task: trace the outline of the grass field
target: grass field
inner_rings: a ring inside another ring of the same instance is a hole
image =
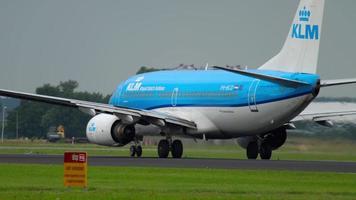
[[[119,199],[262,199],[356,199],[356,174],[344,173],[327,173],[283,171],[245,170],[195,169],[156,168],[130,167],[95,167],[89,166],[89,186],[86,190],[75,188],[64,188],[63,183],[63,165],[38,165],[0,164],[0,200],[9,199]],[[274,152],[273,159],[314,160],[356,161],[356,142],[347,140],[326,140],[294,137],[288,139],[287,143],[279,150]],[[0,153],[5,154],[62,154],[66,151],[84,150],[88,152],[89,156],[100,155],[128,156],[128,148],[111,148],[88,144],[70,144],[60,143],[54,144],[41,141],[22,141],[8,140],[0,146]],[[245,151],[235,144],[229,143],[222,145],[209,145],[199,142],[198,144],[186,142],[184,157],[227,158],[245,158]],[[147,144],[144,148],[144,156],[156,156],[156,146]]]
[[[356,161],[356,142],[344,139],[326,140],[311,138],[306,138],[290,137],[284,146],[278,150],[273,152],[272,159],[289,160],[325,160],[348,161]],[[106,147],[90,144],[74,144],[76,145],[61,143],[48,143],[44,141],[23,141],[7,140],[4,144],[0,144],[0,154],[62,154],[66,151],[75,150],[83,150],[88,152],[91,156],[96,155],[129,156],[128,146],[119,148],[117,147]],[[194,143],[188,141],[184,143],[184,152],[183,157],[222,158],[245,159],[245,150],[241,148],[236,144],[229,142],[231,143],[216,145],[207,144],[202,142]],[[152,145],[143,146],[144,151],[143,154],[144,157],[156,157],[157,153],[156,146]]]
[[[127,167],[89,167],[89,186],[87,190],[75,188],[64,188],[63,183],[63,167],[59,165],[28,165],[0,164],[0,200],[7,199],[122,199],[236,199],[330,199],[356,199],[356,174],[298,172],[276,171],[219,170],[215,169],[178,169]]]

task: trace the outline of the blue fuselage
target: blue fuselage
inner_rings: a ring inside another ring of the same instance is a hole
[[[115,106],[143,109],[149,110],[153,109],[169,107],[234,107],[253,106],[266,103],[283,100],[309,94],[314,92],[318,81],[320,77],[314,74],[294,73],[279,72],[275,71],[251,70],[250,71],[292,80],[295,80],[311,84],[300,87],[290,87],[268,81],[256,79],[251,77],[221,70],[198,70],[196,71],[188,70],[182,71],[163,71],[147,73],[134,76],[120,84],[114,92],[109,103]]]

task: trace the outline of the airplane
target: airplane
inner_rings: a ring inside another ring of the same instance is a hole
[[[6,90],[0,90],[0,95],[76,108],[92,116],[87,125],[86,134],[90,142],[100,145],[120,147],[131,143],[130,150],[130,155],[140,157],[142,153],[141,141],[144,136],[153,135],[162,136],[157,148],[158,158],[167,158],[170,152],[173,158],[181,158],[183,154],[183,146],[182,141],[173,137],[183,137],[206,140],[217,139],[237,139],[240,146],[246,149],[246,155],[248,159],[257,159],[259,154],[261,159],[270,159],[273,151],[279,148],[285,143],[287,136],[287,129],[293,128],[293,120],[304,120],[302,111],[318,96],[320,89],[331,86],[356,83],[356,79],[323,80],[316,74],[325,0],[301,0],[296,13],[286,40],[280,52],[257,69],[247,69],[243,70],[216,66],[202,70],[170,70],[146,73],[131,77],[118,85],[107,104]],[[320,124],[328,124],[324,117],[349,115],[343,111],[330,113],[307,113],[307,118],[319,119]]]

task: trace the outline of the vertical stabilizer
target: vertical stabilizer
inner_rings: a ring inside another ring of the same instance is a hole
[[[324,7],[325,0],[301,0],[288,35],[283,47],[279,53],[259,68],[259,69],[283,71],[286,72],[298,72],[315,74],[317,69],[319,49],[320,40]]]

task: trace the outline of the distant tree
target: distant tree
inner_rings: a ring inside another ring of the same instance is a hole
[[[76,81],[71,80],[63,82],[61,81],[58,87],[59,89],[63,94],[63,95],[67,95],[69,98],[69,96],[74,94],[74,91],[77,87],[78,89],[79,83]]]
[[[21,101],[20,106],[11,112],[9,113],[8,120],[7,129],[12,132],[16,132],[16,113],[18,113],[19,119],[19,129],[20,137],[30,137],[44,138],[49,127],[63,125],[65,128],[66,137],[84,137],[85,133],[86,125],[90,118],[90,116],[79,111],[78,109],[65,107],[36,102],[26,101]],[[36,93],[38,94],[54,96],[102,103],[107,103],[110,97],[109,94],[105,96],[99,93],[79,92],[74,91],[79,85],[77,81],[69,80],[70,81],[61,82],[56,86],[46,84],[36,89]]]
[[[45,95],[56,96],[60,95],[61,92],[58,86],[53,86],[49,84],[45,84],[41,87],[36,88],[36,93],[38,94]]]
[[[30,137],[36,137],[40,138],[45,131],[43,127],[40,126],[41,122],[42,115],[49,109],[49,105],[41,103],[28,101],[21,101],[20,106],[10,112],[7,118],[8,124],[7,122],[6,130],[10,132],[15,133],[16,131],[16,116],[18,112],[18,114],[19,119],[18,123],[19,129],[19,133],[24,133],[24,135],[20,135],[20,136],[32,138]]]

